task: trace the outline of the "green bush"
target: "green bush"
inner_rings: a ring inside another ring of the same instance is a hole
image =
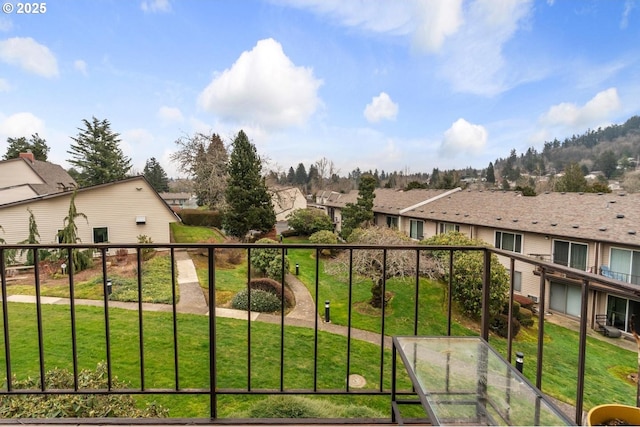
[[[528,327],[534,326],[533,313],[531,310],[525,308],[521,308],[517,317],[518,321],[520,322],[521,326]]]
[[[282,259],[283,253],[282,249],[276,248],[252,248],[251,253],[250,260],[252,267],[262,274],[278,281],[282,280],[281,274],[282,270]],[[265,238],[257,241],[256,243],[262,245],[277,244],[277,242],[271,239]],[[289,270],[289,261],[287,255],[284,258],[284,263],[285,275]]]
[[[473,318],[480,318],[482,310],[482,280],[484,268],[484,253],[480,251],[454,251],[454,260],[452,296],[455,301],[459,303],[465,314]],[[490,285],[489,294],[490,301],[489,312],[493,317],[501,313],[508,301],[509,277],[507,270],[499,261],[496,255],[492,254],[490,263]],[[476,246],[488,246],[485,242],[470,239],[460,232],[449,232],[434,236],[420,243],[428,245]],[[434,251],[433,255],[439,259],[444,268],[444,276],[448,275],[449,251]]]
[[[146,247],[141,249],[142,255],[142,259],[146,261],[151,259],[155,255],[156,249],[151,247]],[[152,239],[146,235],[138,235],[137,237],[138,243],[143,244],[149,244],[153,243]]]
[[[322,210],[314,208],[309,208],[305,209],[299,209],[290,214],[287,219],[289,226],[298,233],[307,236],[323,230],[330,231],[334,231],[334,225],[330,217]]]
[[[281,283],[272,279],[268,278],[258,278],[250,280],[249,285],[251,289],[256,290],[262,290],[274,294],[281,301],[283,288]],[[287,307],[293,307],[295,304],[295,298],[292,291],[287,287],[284,288],[285,303]]]
[[[250,311],[271,313],[272,312],[280,311],[281,307],[281,301],[276,295],[270,292],[258,289],[254,290],[251,290],[251,306]],[[248,293],[246,289],[243,289],[234,296],[231,303],[232,308],[240,310],[248,310],[249,303],[248,298]]]
[[[177,212],[183,223],[183,224],[187,225],[209,227],[214,227],[220,229],[222,228],[222,217],[221,212],[196,209],[183,209]]]
[[[168,410],[154,404],[149,405],[142,409],[138,408],[133,397],[128,395],[85,394],[35,395],[6,395],[0,396],[0,418],[93,418],[114,417],[135,418],[146,417],[159,418],[168,416]],[[109,386],[108,382],[107,367],[105,363],[100,363],[95,370],[82,370],[78,375],[78,389],[107,390]],[[74,386],[73,374],[67,370],[57,368],[46,372],[45,377],[45,388],[49,390],[56,389],[63,389],[72,390]],[[39,378],[29,378],[25,380],[12,380],[13,390],[30,389],[41,389],[41,383]],[[128,389],[129,385],[113,377],[111,388],[116,389]],[[6,383],[2,388],[6,390]]]
[[[338,243],[338,236],[334,232],[326,230],[322,230],[312,234],[309,238],[310,243],[318,244],[322,244],[335,245]],[[334,250],[327,248],[322,250],[322,255],[328,256],[333,254]]]
[[[503,314],[496,315],[498,316],[493,316],[490,322],[490,329],[494,331],[499,337],[507,338],[508,334],[508,316]],[[513,316],[511,324],[512,332],[512,337],[516,337],[520,330],[521,326],[520,322]]]

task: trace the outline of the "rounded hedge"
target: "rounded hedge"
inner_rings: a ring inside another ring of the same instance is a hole
[[[281,310],[281,303],[278,297],[274,294],[270,292],[258,289],[253,289],[251,292],[251,306],[250,311],[261,312],[275,312]],[[248,310],[249,302],[248,293],[246,289],[243,289],[234,296],[231,303],[233,309]]]

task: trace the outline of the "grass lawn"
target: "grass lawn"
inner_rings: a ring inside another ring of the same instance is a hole
[[[220,243],[224,241],[224,237],[220,231],[216,229],[207,227],[188,226],[178,222],[170,223],[171,234],[175,243]]]
[[[178,335],[179,385],[181,389],[209,387],[208,317],[181,314],[178,318]],[[172,341],[172,322],[170,313],[145,312],[143,318],[145,389],[175,387]],[[246,389],[248,385],[247,370],[248,351],[246,321],[218,318],[217,323],[217,389]],[[139,338],[137,313],[125,310],[111,309],[109,317],[113,375],[135,387],[140,387]],[[35,304],[8,303],[12,372],[19,379],[38,375],[38,346]],[[280,330],[275,324],[251,323],[251,389],[278,389],[280,385]],[[314,336],[312,329],[287,327],[285,331],[284,384],[285,389],[312,389],[314,374],[313,358]],[[55,367],[71,369],[70,315],[68,306],[42,306],[45,369]],[[106,359],[104,315],[99,308],[78,306],[76,310],[77,330],[78,362],[81,369],[94,369],[98,362]],[[344,389],[346,374],[346,337],[320,332],[318,337],[317,382],[318,389]],[[367,381],[367,388],[378,389],[380,351],[376,345],[353,340],[350,372],[363,375]],[[170,410],[170,417],[209,417],[208,396],[158,396],[153,399]],[[221,396],[220,417],[227,417],[238,411],[246,410],[252,401],[263,397]],[[376,399],[362,399],[384,414],[388,414],[389,398]],[[385,389],[390,387],[390,353],[385,351]],[[0,353],[0,365],[4,366],[4,352]],[[409,387],[408,378],[402,377],[404,386]],[[345,399],[338,397],[330,398],[338,402]]]

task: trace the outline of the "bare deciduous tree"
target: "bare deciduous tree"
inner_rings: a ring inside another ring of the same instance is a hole
[[[185,135],[176,140],[179,150],[171,155],[171,160],[177,163],[179,169],[193,179],[195,192],[198,198],[199,204],[219,209],[223,207],[225,198],[224,193],[226,187],[227,177],[228,152],[223,142],[219,135],[214,133],[208,135],[197,133],[192,136]]]
[[[419,251],[408,249],[386,249],[386,261],[384,250],[374,248],[382,246],[391,246],[412,245],[412,240],[399,231],[385,227],[370,227],[365,229],[357,229],[353,231],[349,239],[349,243],[356,244],[371,245],[373,249],[354,249],[351,258],[349,251],[343,251],[333,260],[326,265],[327,272],[335,274],[347,274],[350,268],[354,273],[371,279],[373,283],[371,288],[372,294],[370,303],[373,307],[380,308],[386,303],[386,299],[383,295],[383,284],[385,280],[395,277],[403,278],[419,274],[424,277],[435,278],[441,274],[442,267],[437,259],[433,257],[429,251]]]

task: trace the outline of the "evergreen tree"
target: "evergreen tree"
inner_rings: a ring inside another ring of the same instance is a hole
[[[143,172],[144,177],[148,180],[152,187],[158,192],[165,192],[169,191],[169,187],[168,178],[166,172],[153,156],[152,158],[148,159],[145,165]]]
[[[579,164],[573,163],[565,168],[565,173],[557,182],[555,186],[555,191],[564,192],[585,192],[588,188],[588,184],[585,178],[582,170]]]
[[[40,244],[39,240],[40,236],[34,214],[33,213],[30,208],[26,208],[29,213],[29,230],[28,239],[18,242],[20,244]],[[27,249],[22,249],[20,252],[21,256],[27,250],[27,265],[34,265],[35,262],[33,250]]]
[[[492,162],[490,162],[488,168],[487,167],[486,179],[488,183],[495,184],[495,174],[494,167]]]
[[[58,234],[58,239],[61,244],[76,244],[82,240],[78,237],[78,228],[76,224],[76,219],[80,217],[85,219],[88,223],[87,217],[84,213],[78,212],[75,203],[76,192],[74,191],[70,200],[68,215],[63,220],[64,227]],[[83,270],[90,266],[92,261],[88,254],[77,249],[73,249],[71,257],[72,259],[68,261],[72,267],[74,272]]]
[[[25,137],[13,138],[7,138],[7,151],[3,158],[5,160],[16,158],[18,158],[20,153],[31,152],[34,156],[35,160],[47,161],[50,148],[46,143],[46,140],[42,138],[36,133],[30,136],[32,137],[28,141]]]
[[[299,164],[296,169],[295,176],[295,182],[296,184],[301,186],[306,184],[308,179],[307,173],[305,167],[303,163],[299,163]]]
[[[255,147],[249,140],[245,133],[241,130],[234,140],[228,168],[229,174],[227,187],[225,192],[227,207],[223,220],[223,227],[228,234],[243,239],[251,229],[264,232],[272,230],[276,221],[273,205],[265,181],[261,175],[262,164]]]
[[[375,196],[374,192],[377,185],[375,178],[371,175],[361,175],[360,180],[358,196],[356,203],[347,203],[342,212],[342,221],[341,234],[343,238],[347,239],[354,229],[368,225],[374,219],[373,208],[373,203]]]
[[[296,180],[295,172],[293,168],[294,167],[290,167],[288,172],[287,175],[286,180],[288,184],[295,184]]]
[[[67,152],[73,157],[67,161],[78,169],[77,183],[82,187],[106,183],[124,179],[131,168],[131,160],[124,155],[119,145],[120,141],[118,134],[111,131],[110,124],[106,119],[101,121],[94,117],[90,121],[83,119],[84,128],[78,128],[79,132],[77,136],[71,138],[74,142]]]

